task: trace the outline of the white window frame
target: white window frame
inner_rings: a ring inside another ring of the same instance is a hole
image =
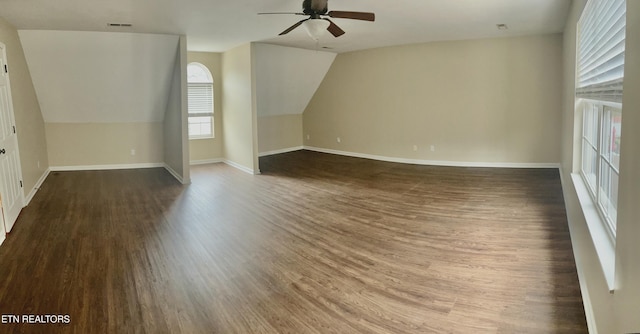
[[[578,133],[582,137],[574,143],[574,153],[580,165],[571,176],[593,243],[609,289],[612,294],[615,289],[615,224],[603,208],[600,194],[603,161],[601,161],[602,150],[603,115],[606,108],[618,109],[622,115],[622,98],[624,79],[624,60],[626,21],[626,0],[589,0],[585,6],[577,25],[576,48],[575,126],[581,128]],[[599,106],[594,146],[585,148],[585,114],[584,103],[594,103]],[[590,182],[584,169],[583,154],[597,145],[595,172],[596,178],[595,183]]]
[[[211,108],[211,112],[192,112],[189,109],[188,116],[189,140],[216,138],[215,137],[214,114],[214,105],[215,97],[213,83],[213,79],[211,73],[205,65],[195,62],[191,62],[186,66],[196,66],[206,73],[207,78],[202,78],[194,82],[190,82],[190,78],[188,78],[187,86],[188,90],[188,96],[192,94],[191,90],[192,88],[205,89],[209,89],[211,95],[210,100]],[[209,126],[208,133],[202,134],[193,134],[191,129],[194,125]],[[208,118],[208,121],[202,122],[197,122],[198,119],[202,120],[204,118]]]
[[[605,155],[605,148],[603,134],[606,124],[604,123],[606,111],[611,109],[622,114],[622,97],[624,77],[624,69],[626,18],[626,0],[588,0],[578,24],[576,52],[576,103],[577,108],[582,107],[582,134],[580,142],[581,161],[580,166],[580,174],[601,217],[611,238],[615,243],[617,212],[616,203],[608,197],[611,189],[611,181],[614,174],[619,177],[619,171]],[[593,140],[588,139],[586,128],[589,120],[587,113],[589,108],[597,111],[597,124],[593,124]],[[605,190],[602,184],[603,180],[609,182]],[[590,173],[585,168],[592,169],[595,162],[595,170]],[[605,172],[610,174],[605,179]]]
[[[605,154],[605,138],[603,134],[605,125],[604,119],[606,110],[621,112],[622,104],[620,103],[596,100],[582,99],[579,104],[583,106],[583,118],[581,142],[581,154],[580,174],[591,197],[601,219],[606,223],[607,231],[612,239],[615,239],[616,232],[617,208],[612,211],[603,205],[603,201],[609,201],[607,191],[602,188],[603,168],[608,168],[619,177],[619,170],[609,159]],[[585,132],[587,124],[586,108],[596,108],[597,116],[595,139],[596,143],[591,143]],[[585,150],[595,150],[595,172],[595,179],[592,180],[585,169],[585,165],[594,161],[585,161],[589,158],[584,154]]]

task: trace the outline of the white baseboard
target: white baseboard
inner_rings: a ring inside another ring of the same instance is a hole
[[[198,160],[194,160],[190,161],[190,165],[202,165],[207,164],[220,163],[224,162],[224,159],[220,158],[215,158],[217,159],[210,159]]]
[[[361,158],[383,161],[390,162],[410,164],[425,165],[459,167],[481,167],[504,168],[560,168],[560,163],[519,163],[497,162],[473,162],[451,161],[427,160],[390,157],[351,152],[328,149],[309,146],[304,146],[304,149],[312,151]]]
[[[583,306],[585,310],[585,315],[587,324],[588,332],[590,334],[597,334],[598,332],[595,321],[595,317],[587,285],[584,281],[584,279],[579,279],[579,283],[583,302]],[[582,274],[578,276],[583,276]],[[578,277],[581,278],[583,277]]]
[[[226,159],[223,162],[228,165],[247,173],[254,175],[255,174],[253,169],[249,168],[234,162]]]
[[[268,151],[260,153],[259,152],[259,157],[269,156],[272,155],[285,153],[302,150],[304,149],[304,146],[296,146],[298,147],[293,147],[276,150]]]
[[[182,184],[185,184],[184,181],[183,177],[172,168],[168,165],[166,163],[161,167],[163,167],[175,178]]]
[[[561,187],[563,190],[564,193],[565,185],[565,181],[564,179],[562,166],[559,166],[559,174],[561,183]]]
[[[51,171],[51,169],[47,168],[36,183],[29,193],[26,197],[24,202],[24,206],[28,206],[38,190],[39,190]]]
[[[119,164],[97,165],[89,165],[67,166],[51,166],[49,171],[79,171],[102,170],[108,170],[131,169],[158,168],[164,167],[164,163],[140,163],[136,164]]]

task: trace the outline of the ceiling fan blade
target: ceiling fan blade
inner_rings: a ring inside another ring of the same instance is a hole
[[[304,22],[310,19],[305,19],[296,23],[278,35],[284,35],[290,32],[299,26]]]
[[[326,18],[323,19],[331,23],[327,29],[334,37],[338,37],[346,33],[345,32],[344,30],[343,30],[330,20]]]
[[[333,18],[343,18],[360,20],[371,21],[375,21],[375,13],[365,12],[343,11],[329,11],[326,15]]]
[[[277,15],[282,14],[299,15],[307,15],[307,14],[296,12],[263,12],[261,13],[257,13],[257,15]]]

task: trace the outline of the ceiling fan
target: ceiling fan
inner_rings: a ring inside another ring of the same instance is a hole
[[[317,41],[324,30],[328,30],[334,37],[338,37],[346,33],[327,17],[334,18],[342,18],[369,21],[375,21],[375,14],[368,12],[342,11],[328,11],[327,0],[303,0],[303,12],[285,12],[259,13],[259,15],[272,14],[288,14],[310,16],[308,18],[301,20],[279,34],[280,35],[285,35],[301,25],[306,28],[307,32],[313,39]]]

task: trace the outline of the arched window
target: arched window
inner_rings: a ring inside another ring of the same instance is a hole
[[[209,70],[204,65],[194,62],[187,65],[188,101],[188,127],[189,139],[214,138],[214,119],[213,121],[214,109],[213,79]]]

